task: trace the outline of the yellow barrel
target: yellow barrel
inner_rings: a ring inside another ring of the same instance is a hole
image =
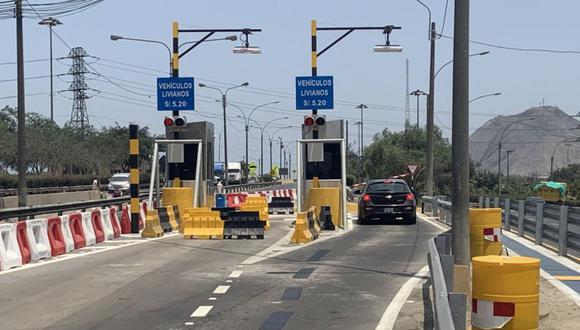
[[[486,255],[500,255],[502,250],[501,235],[502,217],[501,208],[470,208],[470,248],[471,258]]]
[[[185,187],[164,187],[163,190],[162,197],[163,205],[177,205],[179,210],[180,215],[184,214],[186,209],[193,207],[193,188]]]
[[[473,282],[472,323],[473,329],[537,329],[539,320],[539,300],[540,260],[535,258],[516,256],[480,256],[472,259]]]

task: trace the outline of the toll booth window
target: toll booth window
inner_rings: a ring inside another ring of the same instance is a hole
[[[306,162],[306,179],[311,180],[315,177],[322,179],[341,179],[341,159],[340,144],[336,143],[325,143],[323,147],[324,159],[322,162]],[[308,151],[308,145],[306,145],[303,159],[307,159]]]
[[[195,173],[197,162],[197,158],[198,144],[184,144],[184,162],[181,166],[181,173],[178,173],[178,164],[174,163],[169,163],[169,180],[173,180],[175,177],[179,176],[181,180],[195,180]]]

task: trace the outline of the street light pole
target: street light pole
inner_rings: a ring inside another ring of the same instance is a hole
[[[533,120],[536,118],[534,117],[528,117],[510,123],[505,127],[502,129],[498,145],[498,197],[502,198],[501,197],[502,192],[501,187],[502,182],[501,171],[501,152],[503,144],[503,138],[506,131],[513,125],[524,121]]]
[[[480,99],[490,97],[503,95],[502,94],[501,92],[496,92],[498,93],[485,94],[470,100],[469,103],[471,103]]]
[[[455,264],[464,265],[469,268],[470,258],[469,217],[469,117],[469,29],[470,0],[455,1],[454,20],[454,49],[453,90],[452,163],[452,251],[455,257]]]
[[[435,53],[436,49],[435,44],[437,36],[436,27],[436,23],[431,21],[430,42],[430,64],[429,87],[429,92],[427,98],[426,135],[426,167],[427,173],[426,192],[428,196],[433,196],[433,183],[434,169],[433,171],[434,163],[433,155],[434,123],[434,108],[435,86]]]
[[[37,24],[41,25],[45,25],[49,27],[50,61],[50,120],[54,123],[54,103],[53,80],[53,39],[52,34],[53,27],[62,24],[59,20],[51,17],[42,20]]]
[[[417,121],[416,127],[419,128],[419,123],[420,119],[419,114],[419,101],[420,96],[427,96],[430,94],[425,93],[425,92],[418,89],[410,93],[411,94],[409,95],[416,96],[417,100],[417,107],[416,111]]]
[[[359,109],[360,109],[360,147],[360,158],[359,162],[360,168],[361,178],[365,177],[363,172],[364,170],[363,164],[364,162],[364,127],[363,114],[364,110],[368,108],[368,106],[364,104],[361,104],[354,108]]]

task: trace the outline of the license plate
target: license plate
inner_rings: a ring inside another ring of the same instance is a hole
[[[394,209],[393,211],[393,208],[383,208],[383,213],[393,213]]]

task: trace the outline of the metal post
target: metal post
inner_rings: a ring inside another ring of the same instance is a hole
[[[261,132],[260,141],[260,181],[264,182],[264,156],[263,154],[264,150],[263,145],[264,133],[262,128]]]
[[[519,200],[518,203],[518,236],[523,237],[525,233],[525,201],[523,200]]]
[[[246,122],[245,129],[245,167],[244,169],[246,181],[247,182],[249,178],[249,161],[248,142],[249,128],[249,124],[250,123]]]
[[[511,201],[508,197],[508,199],[505,199],[504,212],[504,228],[508,231],[512,230],[511,229]]]
[[[291,169],[292,167],[292,154],[290,151],[288,154],[288,178],[291,179],[292,179]]]
[[[536,212],[536,216],[535,237],[535,244],[538,245],[542,245],[543,243],[543,231],[544,205],[543,203],[537,203]]]
[[[343,139],[340,143],[341,151],[342,156],[341,163],[342,193],[341,203],[342,205],[342,222],[344,230],[348,230],[349,226],[348,227],[347,212],[347,206],[345,202],[346,200],[346,186],[347,188],[346,179],[346,149],[345,142]]]
[[[269,143],[270,163],[270,176],[273,176],[273,167],[272,146],[272,139],[269,139]]]
[[[494,199],[494,207],[496,208],[500,208],[500,199],[501,198],[497,197],[495,198]]]
[[[131,233],[135,234],[139,233],[139,218],[140,214],[139,187],[139,150],[138,129],[138,125],[129,124],[130,138],[130,144],[129,148],[130,154],[129,158],[130,174],[130,193]]]
[[[149,189],[148,204],[147,206],[148,210],[153,210],[153,188],[155,181],[159,182],[158,157],[158,144],[156,141],[154,144],[153,156],[151,168],[150,187]],[[157,202],[159,207],[161,207],[159,196],[159,187],[157,183]]]
[[[465,265],[469,268],[470,258],[469,223],[469,103],[469,30],[470,0],[455,1],[454,22],[454,42],[453,95],[452,166],[452,243],[456,264]]]
[[[223,123],[224,145],[224,163],[225,161],[224,168],[224,185],[227,186],[229,182],[228,167],[228,162],[227,141],[227,128],[226,101],[226,97],[225,93],[222,93],[222,97],[223,117]]]
[[[563,205],[560,207],[559,230],[559,236],[558,243],[559,247],[558,252],[559,250],[559,255],[563,256],[567,256],[568,234],[568,206]]]
[[[195,208],[199,207],[200,203],[200,197],[201,193],[200,186],[201,188],[201,183],[200,181],[202,177],[201,172],[201,166],[203,147],[201,140],[197,145],[198,147],[196,166],[195,183],[194,201],[193,206]]]
[[[179,77],[179,27],[178,22],[173,21],[172,24],[172,41],[173,41],[171,65],[172,65],[172,77]],[[175,166],[176,172],[173,183],[174,186],[181,186],[181,172],[182,164],[178,162]],[[179,138],[179,131],[173,131],[173,139],[178,140]],[[179,116],[179,111],[172,111],[172,116]],[[168,176],[168,173],[165,174]],[[178,185],[175,183],[178,182]],[[183,144],[181,147],[183,148]]]
[[[433,185],[434,167],[433,153],[434,109],[435,87],[435,43],[437,38],[436,29],[436,22],[431,22],[431,35],[430,40],[431,44],[430,57],[430,66],[429,89],[427,109],[426,128],[426,147],[427,151],[426,158],[426,169],[427,173],[426,192],[428,196],[433,196]]]
[[[313,77],[317,76],[317,56],[318,58],[317,51],[317,24],[316,20],[311,20],[311,73]],[[318,130],[315,125],[312,132],[314,139],[318,139]],[[312,111],[312,115],[316,116],[318,111],[314,108]]]
[[[490,208],[490,199],[491,198],[487,197],[485,199],[485,208]]]
[[[50,119],[53,123],[54,121],[54,102],[53,81],[53,44],[52,31],[53,25],[49,23],[49,31],[50,37],[49,35],[50,51]]]
[[[27,203],[27,189],[26,185],[27,163],[25,137],[25,96],[24,73],[23,27],[22,16],[22,0],[16,0],[16,17],[17,51],[17,93],[18,97],[17,104],[18,105],[17,114],[18,121],[17,125],[18,129],[17,136],[17,152],[18,160],[17,164],[18,172],[18,207],[24,207]]]
[[[501,197],[502,191],[501,184],[502,184],[501,165],[501,154],[502,144],[501,140],[498,144],[498,196]]]
[[[479,208],[483,208],[484,206],[484,198],[485,197],[481,196],[479,198]]]
[[[282,162],[283,148],[283,142],[281,138],[280,139],[280,144],[279,159],[279,173],[278,173],[281,179],[280,170],[283,166]]]
[[[507,165],[506,182],[506,190],[509,197],[509,188],[510,170],[510,154],[512,151],[513,150],[508,150],[506,151],[507,157]]]
[[[296,198],[297,206],[296,212],[302,212],[302,197],[303,193],[302,191],[303,187],[302,172],[302,153],[303,155],[302,149],[303,145],[301,141],[297,141],[296,147],[297,151],[296,155],[297,165],[297,194]]]

